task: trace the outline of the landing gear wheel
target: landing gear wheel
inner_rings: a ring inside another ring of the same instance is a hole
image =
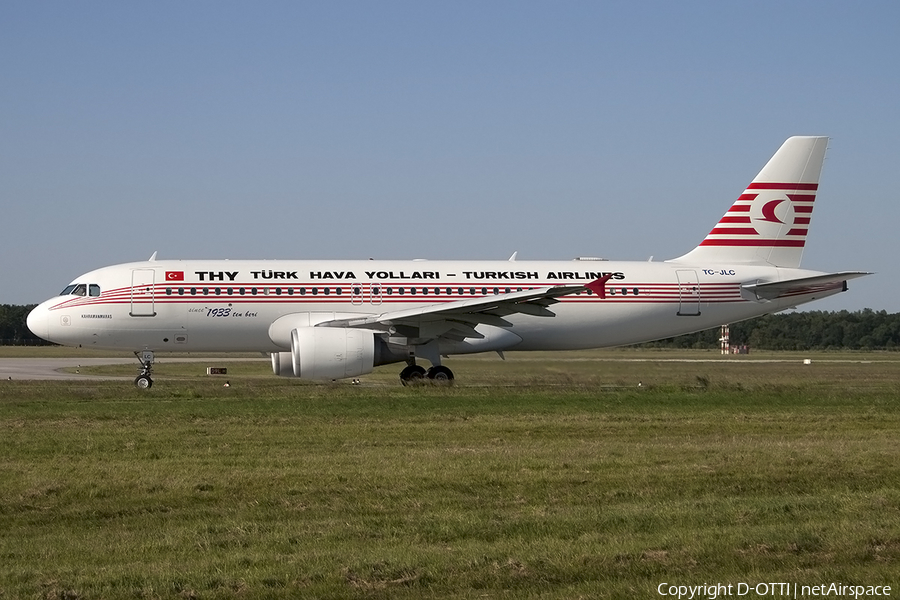
[[[419,384],[426,376],[426,371],[423,367],[416,365],[410,365],[403,369],[400,374],[400,379],[403,386]]]
[[[152,385],[151,373],[154,360],[154,356],[153,351],[145,350],[143,351],[134,353],[140,363],[140,374],[135,378],[134,383],[135,386],[140,389],[145,390],[149,389]]]
[[[427,377],[438,384],[448,384],[454,380],[454,376],[451,370],[444,366],[432,366],[427,372]]]

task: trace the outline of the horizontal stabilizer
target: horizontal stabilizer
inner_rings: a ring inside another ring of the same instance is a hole
[[[747,284],[742,287],[742,296],[748,300],[769,300],[792,296],[811,294],[821,291],[833,291],[839,287],[841,292],[846,290],[846,281],[852,279],[872,274],[867,272],[840,272],[831,274],[787,280],[765,283]]]

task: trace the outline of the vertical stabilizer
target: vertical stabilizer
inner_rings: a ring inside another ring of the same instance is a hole
[[[697,248],[672,261],[690,263],[727,263],[762,264],[790,268],[799,267],[809,228],[821,170],[828,141],[828,137],[796,136],[788,139],[775,154]]]

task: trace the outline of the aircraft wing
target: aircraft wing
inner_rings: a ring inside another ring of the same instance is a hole
[[[409,309],[390,311],[377,315],[328,321],[317,325],[321,327],[343,327],[373,329],[420,339],[435,339],[441,337],[460,341],[467,338],[482,338],[485,337],[474,329],[478,324],[487,324],[502,327],[513,326],[505,317],[514,314],[523,314],[539,317],[552,317],[556,314],[547,308],[558,302],[560,297],[588,290],[605,299],[605,285],[611,274],[585,284],[552,286],[462,300],[432,304]]]
[[[831,290],[841,286],[845,292],[847,290],[846,282],[850,279],[856,278],[871,274],[867,272],[840,272],[831,274],[766,283],[746,284],[742,287],[742,295],[749,300],[771,300],[777,298],[814,293],[818,291]]]

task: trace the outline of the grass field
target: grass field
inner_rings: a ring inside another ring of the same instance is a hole
[[[358,385],[305,383],[271,376],[267,362],[227,363],[225,357],[198,358],[197,364],[159,363],[153,389],[141,393],[124,381],[0,381],[0,598],[656,598],[659,584],[790,582],[801,584],[889,585],[900,595],[900,356],[890,354],[761,354],[722,359],[713,352],[622,351],[463,358],[447,362],[459,379],[453,387],[400,388],[395,366],[378,369]],[[205,366],[228,365],[230,386],[205,374]],[[135,367],[102,367],[97,374],[134,376]]]

